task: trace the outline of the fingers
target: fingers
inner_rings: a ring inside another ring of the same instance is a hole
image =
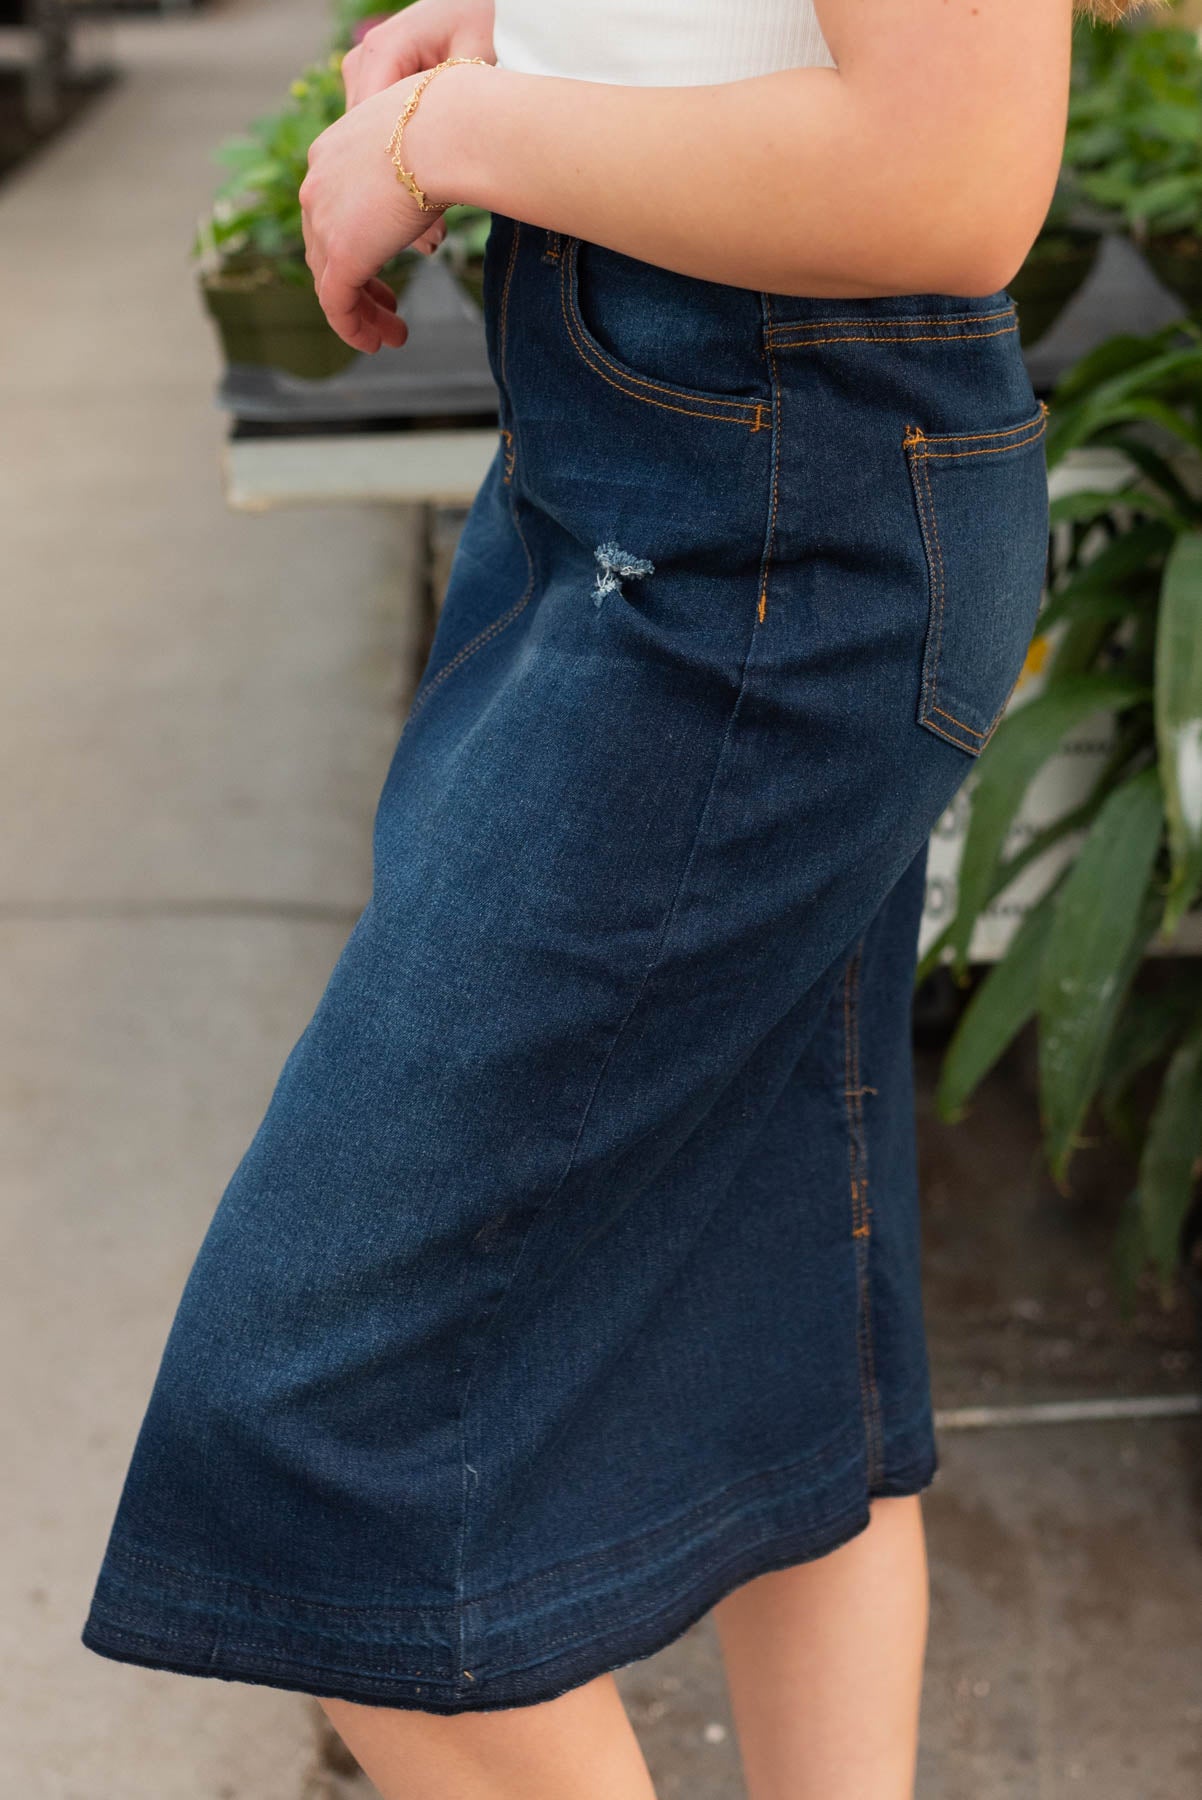
[[[397,313],[397,296],[385,281],[373,276],[357,288],[348,280],[331,282],[327,280],[328,261],[315,254],[311,246],[311,233],[305,227],[306,259],[314,273],[315,291],[331,325],[345,341],[370,354],[384,345],[400,348],[408,338],[408,325]],[[338,317],[331,308],[331,295]]]
[[[348,111],[354,103],[353,96],[354,87],[352,62],[355,52],[353,48],[343,54],[339,68],[339,75],[344,88],[345,106]]]
[[[364,290],[378,304],[395,314],[397,306],[397,298],[395,294],[385,281],[378,277],[373,277],[364,284]]]
[[[375,354],[384,344],[398,349],[407,339],[408,327],[395,311],[396,299],[385,283],[374,277],[360,287],[328,268],[318,292],[318,297],[331,327],[346,343],[367,354]]]
[[[391,347],[398,348],[406,341],[408,334],[407,323],[397,314],[397,297],[387,283],[378,278],[373,278],[365,284],[364,292],[377,308],[377,322],[383,342]]]
[[[347,342],[371,354],[383,345],[398,348],[407,340],[408,326],[397,314],[397,295],[379,275],[356,281],[331,270],[330,260],[311,218],[304,183],[301,190],[301,226],[305,249],[305,260],[313,275],[315,291],[332,328]]]
[[[357,91],[358,79],[358,65],[360,58],[360,46],[356,45],[344,54],[340,66],[340,72],[344,87],[347,110],[355,105],[358,97]]]
[[[374,354],[379,350],[382,340],[380,331],[374,322],[375,310],[369,300],[359,291],[345,293],[340,289],[334,298],[326,288],[320,296],[323,309],[332,328],[344,342],[363,353]]]
[[[440,215],[438,219],[425,229],[410,247],[426,254],[432,253],[445,238],[447,233],[447,228],[444,215]]]
[[[396,41],[395,18],[391,18],[369,29],[358,43],[344,56],[341,66],[348,110],[389,86],[417,72],[423,65],[415,55],[412,42]]]
[[[301,216],[302,232],[305,248],[305,259],[313,275],[315,288],[320,289],[320,281],[324,266],[324,257],[320,254],[307,212],[302,208]]]

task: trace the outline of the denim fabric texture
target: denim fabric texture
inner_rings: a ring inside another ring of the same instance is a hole
[[[82,1639],[94,1652],[158,1668],[447,1714],[540,1702],[664,1646],[738,1583],[837,1547],[867,1526],[871,1497],[923,1490],[937,1470],[921,1299],[910,1006],[928,837],[990,735],[1018,676],[1037,615],[1048,547],[1045,410],[1028,381],[1010,294],[796,298],[699,281],[498,214],[486,251],[486,329],[501,411],[497,451],[459,540],[433,652],[377,802],[372,892],[212,1219],[181,1298],[126,1477]]]

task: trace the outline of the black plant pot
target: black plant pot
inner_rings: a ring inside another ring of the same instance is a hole
[[[1101,240],[1097,232],[1076,228],[1059,227],[1045,231],[1037,239],[1021,268],[1006,286],[1017,304],[1021,342],[1029,347],[1044,336],[1089,275],[1097,258]]]
[[[334,375],[354,361],[358,353],[330,328],[310,280],[285,278],[275,272],[267,261],[245,267],[229,266],[214,274],[202,274],[200,281],[205,305],[217,328],[227,363],[272,367],[303,378],[318,380]],[[400,298],[412,272],[416,256],[398,258],[381,273]]]

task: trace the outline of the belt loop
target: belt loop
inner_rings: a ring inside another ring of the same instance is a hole
[[[554,263],[559,261],[561,250],[561,235],[558,231],[554,231],[544,228],[544,248],[542,254],[542,261]]]

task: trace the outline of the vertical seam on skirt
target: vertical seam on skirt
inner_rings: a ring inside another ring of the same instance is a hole
[[[467,1646],[462,1642],[464,1614],[463,1591],[469,1511],[466,1477],[466,1423],[470,1393],[488,1343],[489,1331],[513,1289],[522,1262],[535,1229],[570,1178],[603,1078],[658,966],[701,841],[718,779],[724,764],[746,690],[747,678],[755,643],[755,627],[753,623],[744,650],[734,702],[724,730],[690,848],[678,878],[654,949],[630,1004],[614,1032],[586,1100],[563,1173],[529,1221],[502,1292],[488,1319],[482,1339],[467,1375],[460,1414],[460,1440],[464,1482],[463,1509],[455,1583],[461,1638],[461,1673]]]
[[[764,349],[769,364],[772,393],[772,466],[768,520],[761,563],[757,604],[757,622],[762,623],[766,615],[768,581],[774,549],[778,500],[781,423],[781,399],[778,369],[771,335],[772,325],[771,296],[766,292],[761,292],[761,306],[764,317]]]
[[[469,1499],[466,1429],[467,1403],[476,1367],[474,1359],[467,1371],[457,1425],[461,1464],[461,1516],[454,1585],[457,1634],[457,1672],[455,1686],[460,1689],[463,1681],[474,1682],[474,1678],[466,1667],[466,1612],[463,1590]],[[503,630],[524,608],[532,595],[535,579],[534,561],[518,517],[516,497],[511,494],[509,500],[510,515],[527,560],[528,579],[525,591],[513,608],[496,623],[496,631]],[[513,1271],[484,1327],[485,1340],[493,1318],[503,1304],[522,1253],[520,1248]],[[469,651],[481,647],[486,632],[468,647]]]
[[[441,684],[468,659],[512,623],[529,604],[534,584],[534,566],[526,539],[517,518],[516,507],[511,498],[510,511],[513,524],[527,560],[528,576],[526,587],[514,605],[487,626],[465,645],[430,681],[415,697],[406,720],[405,729]]]
[[[865,1439],[867,1479],[870,1488],[879,1480],[883,1462],[883,1441],[880,1398],[875,1372],[870,1279],[871,1210],[867,1198],[867,1145],[864,1127],[860,1060],[859,1005],[863,942],[861,938],[846,966],[844,981],[844,1092],[848,1131],[849,1178],[856,1277],[856,1326],[858,1372]]]

